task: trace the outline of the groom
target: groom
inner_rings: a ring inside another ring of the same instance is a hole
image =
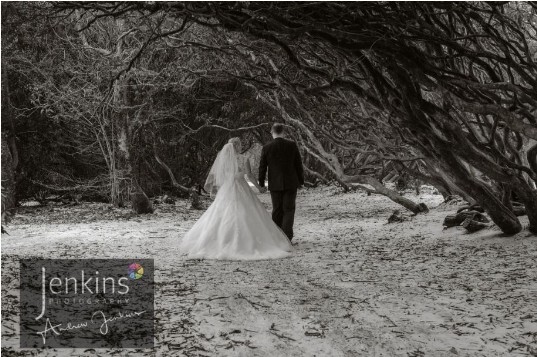
[[[273,207],[272,216],[273,221],[283,230],[291,241],[293,237],[293,227],[297,190],[304,182],[303,168],[299,151],[295,142],[284,138],[284,127],[281,123],[276,123],[272,126],[271,133],[274,140],[264,146],[262,151],[259,169],[259,185],[264,188],[265,180],[268,166],[268,188],[270,191]]]

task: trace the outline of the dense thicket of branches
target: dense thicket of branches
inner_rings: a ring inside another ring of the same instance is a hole
[[[253,91],[238,80],[219,73],[232,65],[215,55],[204,57],[206,50],[172,45],[162,42],[146,47],[146,31],[154,24],[152,18],[145,21],[137,16],[127,16],[121,19],[105,19],[81,31],[87,20],[82,12],[76,11],[69,17],[56,18],[48,6],[10,3],[3,6],[3,62],[6,75],[2,77],[2,84],[10,87],[10,103],[3,102],[3,130],[17,141],[13,147],[22,159],[18,168],[17,198],[35,197],[40,199],[51,193],[110,201],[117,205],[124,205],[132,192],[146,191],[150,196],[167,190],[179,194],[189,194],[192,187],[204,182],[204,176],[216,152],[230,136],[246,132],[244,137],[246,149],[268,128],[267,112],[260,110]],[[181,37],[210,43],[211,37],[201,29],[192,29]]]
[[[38,43],[25,47],[13,40],[2,40],[11,53],[1,59],[7,64],[10,89],[19,77],[31,84],[29,108],[44,109],[44,120],[78,129],[78,135],[69,136],[78,155],[83,147],[105,161],[102,183],[124,192],[115,182],[127,179],[130,189],[140,189],[140,176],[135,170],[155,171],[154,178],[142,184],[145,190],[165,173],[194,172],[190,177],[171,180],[184,189],[202,176],[212,155],[229,129],[243,127],[246,137],[259,139],[260,128],[276,118],[287,123],[304,150],[309,176],[325,181],[335,179],[345,188],[367,184],[369,190],[386,195],[416,213],[426,209],[382,185],[387,169],[401,171],[436,186],[444,195],[459,194],[472,203],[480,204],[504,233],[514,234],[522,229],[511,204],[514,199],[525,205],[532,232],[537,232],[537,12],[537,5],[532,2],[492,3],[472,2],[262,3],[101,2],[97,3],[67,2],[39,6],[44,16],[40,25],[16,30],[50,38],[48,47]],[[24,22],[24,14],[37,11],[27,5],[12,5],[11,19]],[[177,153],[201,141],[189,151],[200,158],[179,160]]]

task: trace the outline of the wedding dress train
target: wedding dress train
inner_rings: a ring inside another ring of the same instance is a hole
[[[289,256],[293,248],[287,237],[283,232],[272,220],[270,215],[254,193],[245,179],[244,165],[239,164],[238,168],[229,179],[224,180],[223,184],[219,188],[214,201],[184,237],[180,244],[180,253],[186,253],[188,258],[222,259],[239,260],[275,259]]]

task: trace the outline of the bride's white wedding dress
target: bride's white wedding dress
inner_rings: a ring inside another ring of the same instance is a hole
[[[194,225],[186,234],[178,246],[181,253],[186,253],[188,258],[222,259],[239,260],[275,259],[289,256],[293,248],[287,237],[283,232],[272,220],[270,215],[254,193],[245,179],[245,157],[234,154],[233,146],[230,160],[236,160],[232,169],[227,168],[220,171],[225,171],[226,178],[221,180],[215,200]],[[217,165],[215,160],[212,171]]]

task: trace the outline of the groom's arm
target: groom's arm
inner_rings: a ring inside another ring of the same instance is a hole
[[[265,181],[267,169],[267,165],[266,150],[263,146],[262,150],[258,173],[258,182],[261,187],[265,187]]]
[[[304,186],[304,172],[301,157],[300,152],[296,143],[295,144],[296,153],[295,158],[295,163],[294,163],[298,177],[300,185]]]

